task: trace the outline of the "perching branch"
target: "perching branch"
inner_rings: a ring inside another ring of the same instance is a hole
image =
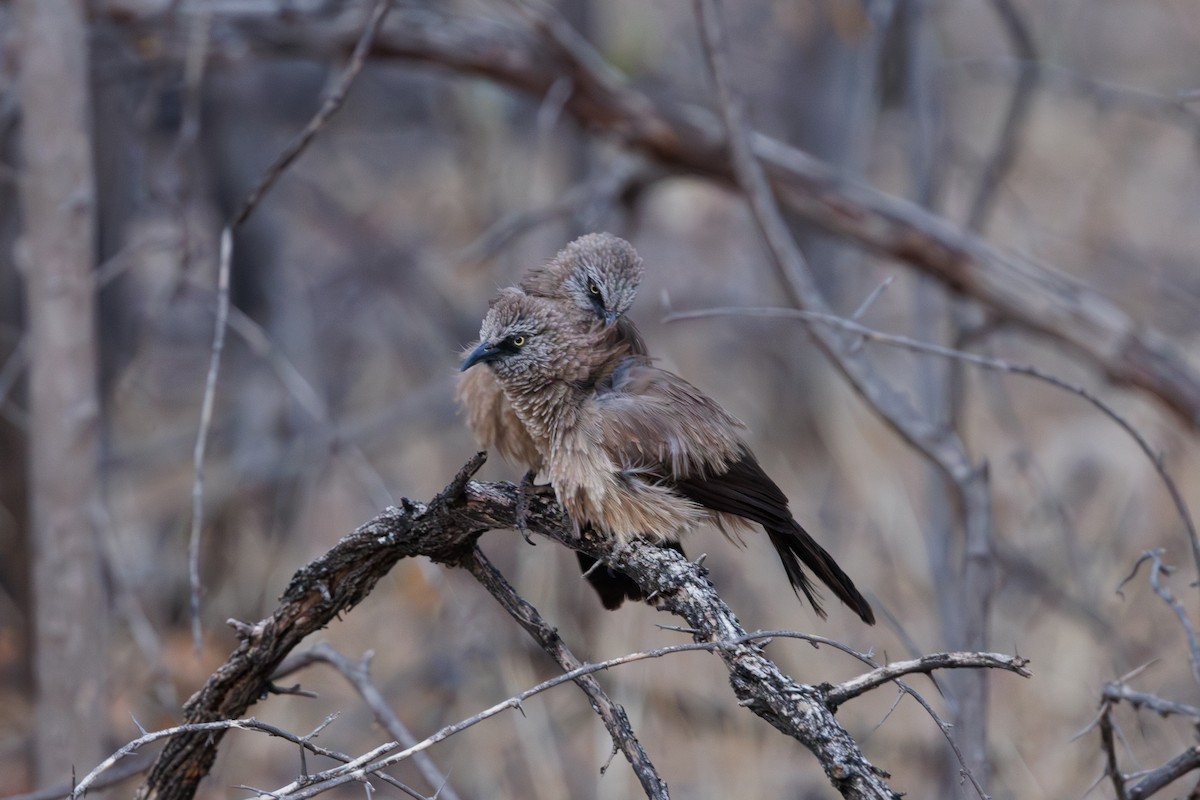
[[[190,798],[211,766],[229,720],[237,720],[266,693],[281,661],[307,636],[328,625],[362,601],[378,581],[403,557],[424,556],[447,566],[459,566],[472,559],[476,539],[487,530],[515,527],[518,489],[510,483],[481,483],[469,479],[484,461],[482,453],[471,460],[444,491],[428,503],[401,501],[341,540],[332,550],[296,572],[272,615],[254,624],[237,623],[240,645],[185,706],[185,724],[217,723],[214,731],[184,728],[170,738],[137,796],[141,798]],[[800,684],[784,675],[754,644],[697,565],[671,551],[634,542],[622,546],[591,533],[578,538],[555,502],[541,496],[532,496],[526,517],[528,529],[606,562],[634,578],[648,592],[656,592],[658,607],[683,617],[699,648],[714,648],[729,669],[731,685],[742,704],[783,732],[801,742],[815,755],[834,787],[849,798],[897,798],[834,716],[821,687]]]

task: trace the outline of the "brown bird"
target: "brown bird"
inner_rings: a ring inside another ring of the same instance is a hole
[[[558,303],[568,325],[587,326],[597,319],[618,330],[613,346],[629,354],[646,354],[645,344],[635,325],[624,315],[632,305],[643,274],[642,260],[627,241],[606,233],[593,233],[575,239],[545,264],[528,271],[518,285],[525,293]],[[514,412],[494,374],[488,369],[467,370],[465,366],[456,389],[457,400],[466,413],[467,424],[482,447],[497,450],[507,460],[523,465],[535,474],[542,469],[543,453]]]
[[[526,293],[556,303],[568,327],[587,327],[598,321],[613,329],[609,346],[620,355],[645,355],[645,343],[633,322],[624,316],[634,301],[643,273],[642,260],[629,242],[608,233],[592,233],[572,241],[551,260],[527,272],[518,286]],[[527,491],[543,464],[548,441],[535,441],[514,411],[493,372],[485,368],[469,369],[464,368],[456,389],[457,400],[465,412],[467,425],[483,448],[497,450],[506,460],[526,466],[528,472],[522,484]],[[582,570],[607,609],[619,607],[625,598],[640,599],[644,596],[637,584],[623,574],[602,565],[582,553],[576,553]]]
[[[727,534],[754,521],[764,527],[798,596],[802,592],[820,616],[826,616],[805,566],[868,624],[875,623],[870,605],[835,561],[792,517],[786,496],[763,470],[742,438],[743,426],[710,398],[678,376],[650,364],[646,357],[622,353],[611,332],[594,323],[583,326],[562,313],[560,305],[510,289],[495,300],[482,325],[479,345],[465,358],[464,369],[476,363],[488,363],[533,440],[542,443],[546,471],[560,503],[577,524],[589,525],[624,542],[638,535],[656,543],[672,543],[702,522],[714,522]]]

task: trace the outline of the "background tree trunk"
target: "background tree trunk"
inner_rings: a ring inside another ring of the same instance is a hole
[[[21,208],[23,216],[23,257],[30,342],[29,409],[34,626],[33,667],[37,692],[35,751],[37,781],[44,783],[70,779],[72,766],[84,770],[104,755],[106,606],[93,511],[97,497],[98,411],[94,301],[95,189],[92,160],[87,38],[82,4],[73,0],[22,0],[16,4],[21,47],[22,143]]]

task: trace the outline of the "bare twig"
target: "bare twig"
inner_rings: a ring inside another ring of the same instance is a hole
[[[199,564],[203,515],[204,463],[209,431],[211,423],[221,356],[224,345],[229,308],[230,267],[232,256],[232,230],[227,227],[221,233],[213,343],[202,402],[200,421],[193,453],[192,517],[188,549],[189,599],[193,643],[196,655],[200,656],[202,649],[202,630],[200,612],[201,582]]]
[[[1012,671],[1024,677],[1031,677],[1031,673],[1025,668],[1029,662],[1026,658],[992,653],[961,653],[953,652],[926,655],[914,660],[890,663],[871,672],[841,683],[827,691],[826,696],[829,702],[835,706],[906,674],[931,672],[936,669],[987,668],[997,668]]]
[[[1111,717],[1112,705],[1106,702],[1103,707],[1098,721],[1106,763],[1105,772],[1112,782],[1117,800],[1129,800],[1125,787],[1125,779],[1120,770],[1117,758],[1114,725]]]
[[[1103,700],[1110,702],[1126,702],[1136,708],[1145,708],[1154,712],[1163,717],[1174,715],[1179,715],[1191,717],[1200,721],[1200,708],[1193,706],[1164,699],[1152,694],[1133,690],[1123,680],[1105,684],[1102,693]]]
[[[747,635],[733,641],[703,642],[674,645],[633,653],[599,662],[582,665],[568,672],[551,678],[512,696],[472,716],[446,726],[430,736],[398,752],[384,755],[378,747],[370,753],[302,781],[294,782],[263,796],[286,796],[295,800],[311,797],[356,779],[357,774],[364,772],[375,772],[403,761],[462,731],[510,709],[520,709],[524,701],[549,689],[616,666],[688,651],[711,651],[744,643],[752,639],[754,635]],[[666,797],[664,783],[664,793],[656,796]]]
[[[968,352],[899,335],[885,333],[833,314],[787,308],[753,307],[718,307],[704,310],[671,312],[664,317],[664,322],[720,316],[753,316],[791,318],[830,325],[858,335],[869,340],[941,357],[955,359],[985,368],[1029,377],[1049,384],[1083,398],[1120,427],[1130,436],[1150,461],[1163,483],[1184,526],[1198,571],[1200,571],[1200,536],[1182,492],[1170,474],[1162,457],[1130,422],[1110,405],[1088,389],[1071,383],[1036,366]]]
[[[369,668],[370,652],[366,653],[359,662],[354,662],[339,652],[327,642],[322,642],[301,654],[292,662],[281,665],[279,671],[272,677],[273,681],[309,663],[322,662],[331,666],[348,681],[371,710],[376,720],[390,736],[403,746],[408,747],[416,743],[416,738],[390,707],[379,690],[370,679]],[[434,788],[436,796],[445,800],[458,800],[458,795],[449,784],[448,779],[425,753],[420,753],[414,760],[425,778]]]
[[[1154,549],[1143,552],[1135,564],[1129,576],[1120,584],[1123,585],[1135,576],[1142,563],[1147,562],[1151,563],[1149,577],[1150,583],[1155,593],[1174,611],[1184,630],[1189,650],[1189,658],[1193,677],[1200,685],[1200,646],[1195,629],[1184,607],[1161,581],[1159,576],[1171,573],[1174,569],[1162,562],[1163,549]]]
[[[352,780],[358,772],[373,772],[401,761],[449,737],[508,709],[519,708],[526,699],[561,684],[624,664],[690,651],[716,651],[734,648],[752,641],[792,633],[784,631],[757,631],[728,640],[679,644],[633,653],[591,664],[585,664],[521,692],[470,717],[445,727],[426,739],[400,752],[380,757],[377,750],[352,762],[332,768],[310,782],[295,782],[272,792],[270,796],[286,796],[297,799],[310,797]],[[889,676],[869,686],[857,685],[852,681],[834,688],[831,692],[847,700],[901,675],[916,671],[927,671],[941,667],[988,667],[1008,669],[1027,676],[1022,659],[995,654],[949,653],[927,656],[927,663],[914,666],[915,662],[906,662],[881,668]],[[803,634],[797,634],[797,638],[810,638]],[[863,677],[870,680],[876,673]]]
[[[1187,773],[1200,768],[1200,746],[1193,745],[1177,756],[1161,766],[1145,774],[1133,786],[1127,787],[1125,796],[1130,800],[1144,800]]]
[[[496,599],[500,604],[559,665],[567,673],[584,666],[567,647],[557,632],[530,603],[521,598],[509,583],[476,546],[461,563]],[[587,696],[612,738],[614,747],[620,750],[629,762],[648,798],[666,798],[668,794],[667,785],[659,775],[633,730],[624,708],[612,701],[590,673],[580,675],[576,682]]]
[[[317,113],[295,139],[287,146],[267,169],[258,183],[247,196],[232,223],[233,228],[239,228],[255,209],[265,194],[288,166],[303,153],[315,136],[341,107],[354,81],[364,66],[372,45],[392,5],[392,0],[376,0],[367,23],[359,37],[347,66]]]
[[[315,754],[327,757],[344,763],[350,761],[349,756],[313,744],[308,740],[312,735],[302,737],[275,726],[250,717],[245,719],[218,720],[199,723],[189,723],[143,734],[120,748],[93,769],[65,795],[74,800],[85,795],[89,789],[99,788],[99,778],[107,773],[120,761],[133,754],[146,745],[183,734],[205,734],[213,732],[223,732],[236,729],[263,733],[292,742]],[[400,782],[381,774],[380,777],[398,788],[406,788]],[[420,795],[408,790],[409,794],[420,799]],[[397,744],[393,742],[389,746],[393,747]]]
[[[153,762],[153,754],[140,754],[127,757],[119,764],[115,764],[91,782],[90,789],[97,791],[114,786],[146,771]],[[24,794],[4,796],[4,800],[60,800],[71,797],[74,786],[70,784],[56,785]]]

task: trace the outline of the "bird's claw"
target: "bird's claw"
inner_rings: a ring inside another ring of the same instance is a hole
[[[536,546],[530,535],[527,522],[529,511],[529,500],[531,495],[544,487],[537,486],[534,482],[536,471],[530,470],[523,477],[518,485],[516,508],[516,528],[526,542],[532,546]]]

